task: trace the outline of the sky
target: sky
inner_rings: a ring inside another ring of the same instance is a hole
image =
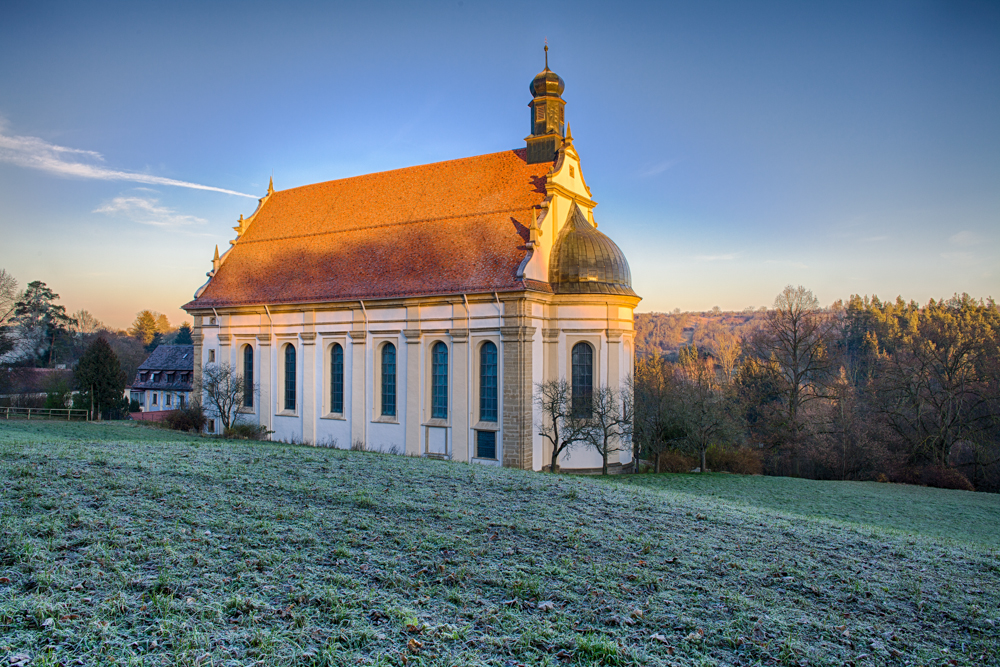
[[[566,80],[566,110],[601,229],[624,249],[643,311],[739,309],[769,305],[786,284],[805,285],[825,304],[857,294],[925,301],[958,293],[1000,298],[1000,3],[992,2],[483,2],[50,3],[7,0],[0,32],[0,266],[24,284],[39,279],[59,294],[69,312],[84,308],[109,325],[125,328],[144,307],[165,313],[175,325],[187,316],[179,309],[205,281],[216,243],[224,252],[240,214],[250,216],[273,174],[275,189],[522,147],[528,130],[529,82],[543,66],[543,43],[549,42],[551,68]]]

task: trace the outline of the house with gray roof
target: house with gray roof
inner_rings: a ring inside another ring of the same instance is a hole
[[[138,401],[141,411],[145,413],[161,412],[179,409],[187,405],[192,390],[194,363],[194,345],[160,345],[153,352],[139,367],[135,378],[128,391],[131,400]]]

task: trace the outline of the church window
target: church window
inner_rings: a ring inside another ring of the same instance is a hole
[[[448,415],[448,346],[442,342],[436,342],[432,349],[432,419],[447,419]]]
[[[214,349],[210,349],[209,351],[208,349],[208,363],[215,363],[215,351]]]
[[[498,389],[497,366],[497,349],[494,343],[487,341],[480,347],[480,385],[479,389],[480,411],[480,421],[494,422],[498,421]]]
[[[254,362],[254,351],[251,345],[245,345],[243,352],[243,377],[244,381],[243,392],[243,406],[249,408],[253,408]]]
[[[588,343],[580,342],[573,346],[571,359],[572,373],[572,407],[573,415],[577,417],[590,418],[592,414],[591,402],[593,390],[593,349]]]
[[[343,349],[341,345],[335,343],[331,349],[331,399],[330,412],[340,414],[344,413],[344,362]]]
[[[293,412],[296,408],[296,351],[294,345],[289,344],[285,346],[284,372],[285,385],[284,410]]]
[[[496,431],[476,431],[476,458],[489,459],[496,459],[496,443],[497,435]]]
[[[381,356],[381,416],[396,416],[396,347],[391,343],[387,343],[382,347]]]

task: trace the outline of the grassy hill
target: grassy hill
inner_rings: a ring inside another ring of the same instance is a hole
[[[885,485],[825,483],[727,476],[668,476],[607,480],[555,476],[375,454],[194,438],[132,426],[19,422],[0,426],[0,662],[20,653],[37,665],[75,664],[186,665],[519,665],[998,664],[1000,658],[1000,569],[996,533],[1000,515],[997,496]]]

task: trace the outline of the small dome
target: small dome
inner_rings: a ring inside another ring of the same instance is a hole
[[[530,84],[529,89],[533,97],[540,97],[544,96],[557,97],[561,95],[565,88],[565,83],[563,79],[546,67],[543,71],[536,75]]]
[[[619,247],[609,238],[590,224],[578,205],[574,204],[572,213],[552,248],[549,267],[549,278],[555,293],[578,293],[636,295],[632,289],[630,269],[626,259]]]

